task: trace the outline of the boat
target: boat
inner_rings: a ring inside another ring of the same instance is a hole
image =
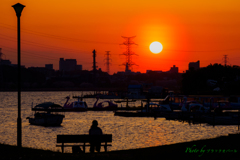
[[[101,99],[119,99],[123,98],[122,94],[124,93],[120,92],[108,91],[109,92],[104,94],[100,94],[96,97],[99,97]]]
[[[122,111],[118,111],[114,113],[114,116],[118,116],[129,117],[156,117],[156,114],[155,113],[147,112],[131,112],[127,111],[123,112]]]
[[[182,106],[181,109],[182,112],[204,112],[202,113],[210,112],[210,107],[206,107],[196,101],[187,101],[187,97],[184,97],[183,99],[183,103],[180,105]]]
[[[128,102],[126,103],[130,102],[136,102],[136,99],[131,99],[130,101],[127,97],[126,100],[117,100],[113,102],[117,103]]]
[[[79,100],[69,103],[70,97],[68,96],[65,98],[67,99],[64,105],[63,106],[64,111],[75,111],[79,112],[83,111],[87,111],[87,109],[88,107],[86,102],[82,101],[82,97],[74,97],[72,98],[76,98]]]
[[[97,103],[100,98],[98,96],[97,99],[93,106],[93,110],[100,110],[98,111],[103,110],[116,110],[118,107],[118,105],[113,103],[112,101],[105,101],[98,103]],[[104,104],[107,104],[105,107]]]
[[[125,96],[126,97],[129,99],[145,99],[146,97],[146,95],[144,95],[143,90],[143,86],[141,85],[128,85],[128,91]]]
[[[146,104],[145,107],[147,109],[141,110],[144,112],[148,112],[146,111],[151,112],[172,112],[172,109],[171,109],[169,104],[159,104],[151,102],[148,104],[150,105]]]
[[[148,104],[150,105],[146,104],[145,107],[138,111],[132,112],[130,112],[116,111],[114,115],[118,116],[131,117],[163,117],[163,114],[162,113],[168,112],[172,112],[172,111],[169,105],[163,105],[151,102]]]
[[[239,110],[240,108],[240,97],[238,97],[237,101],[231,100],[234,98],[229,97],[231,98],[223,97],[204,97],[206,100],[206,98],[210,99],[210,102],[205,102],[204,100],[203,105],[207,107],[211,107],[213,109],[221,107],[226,110]]]
[[[58,114],[60,113],[57,111],[61,111],[63,107],[57,104],[50,102],[46,102],[39,104],[34,107],[32,105],[32,110],[36,110],[35,111],[34,117],[29,117],[25,118],[28,119],[30,124],[34,125],[51,126],[60,126],[62,122],[64,117],[66,117],[62,114]]]

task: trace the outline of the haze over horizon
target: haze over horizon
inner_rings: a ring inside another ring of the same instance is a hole
[[[132,71],[145,73],[148,70],[158,70],[167,71],[174,65],[179,68],[179,73],[188,69],[188,63],[193,62],[200,61],[200,67],[204,67],[212,63],[223,63],[223,55],[228,55],[229,61],[231,65],[240,65],[239,47],[240,35],[240,9],[240,1],[232,0],[226,1],[222,0],[218,0],[206,1],[208,0],[196,1],[185,0],[179,1],[173,0],[167,1],[151,0],[147,1],[127,0],[115,1],[105,0],[99,1],[95,0],[83,1],[74,0],[68,1],[61,0],[59,1],[54,0],[50,1],[44,0],[40,1],[20,0],[22,1],[10,0],[2,0],[0,4],[0,47],[8,59],[17,64],[17,18],[12,5],[20,3],[26,6],[23,10],[21,18],[21,63],[27,67],[36,66],[42,67],[46,64],[53,64],[54,69],[58,69],[59,58],[72,59],[76,59],[78,64],[82,64],[83,70],[92,70],[92,52],[94,48],[97,53],[96,59],[98,68],[106,72],[105,57],[106,51],[110,51],[112,62],[110,69],[110,74],[125,70],[125,66],[119,66],[125,62],[125,56],[121,54],[126,51],[126,46],[121,45],[125,40],[120,36],[130,37],[137,36],[131,40],[138,45],[132,45],[131,50],[139,56],[132,55],[132,61],[139,66],[134,66]],[[158,41],[162,43],[164,49],[158,54],[154,54],[149,50],[149,46],[153,41]]]

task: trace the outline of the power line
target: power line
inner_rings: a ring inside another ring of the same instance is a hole
[[[66,37],[50,34],[34,31],[26,29],[23,28],[22,31],[23,32],[30,34],[31,34],[44,37],[56,39],[68,41],[73,41],[83,43],[94,43],[107,44],[118,45],[118,43],[103,42],[95,41],[90,41],[81,39]],[[188,50],[179,50],[165,49],[165,51],[178,52],[220,52],[231,51],[240,50],[240,48],[233,48],[231,49],[215,50],[192,50],[186,51]],[[1,23],[0,27],[6,28],[12,30],[16,30],[16,27],[14,26],[9,25]],[[145,47],[149,47],[145,45],[140,45],[138,46]],[[1,26],[1,25],[5,25],[6,26]],[[6,27],[7,26],[9,27]]]
[[[55,50],[67,51],[70,52],[68,51],[73,52],[83,52],[83,50],[75,50],[67,48],[60,47],[54,46],[43,44],[32,42],[33,41],[22,40],[23,42],[21,43],[28,45],[35,46],[48,49]],[[3,39],[14,42],[18,41],[16,39],[16,38],[0,34],[0,37],[4,36],[5,37],[0,39]]]
[[[107,44],[118,45],[118,43],[103,42],[95,41],[90,41],[81,39],[66,37],[56,35],[48,34],[40,32],[33,31],[25,29],[22,29],[22,32],[35,35],[44,37],[56,39],[60,40],[71,41],[86,43],[92,43]],[[2,26],[0,25],[0,27],[6,28],[11,30],[15,30],[15,27],[10,25],[6,25],[7,24],[0,23],[0,24],[4,25],[9,26],[9,27]]]

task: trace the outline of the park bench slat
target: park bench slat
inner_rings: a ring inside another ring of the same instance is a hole
[[[77,146],[84,146],[82,145],[64,145],[64,147],[68,147]],[[101,146],[113,146],[110,144],[106,144],[108,145],[103,144],[105,145],[101,144]],[[56,147],[62,147],[62,145],[56,145]],[[84,145],[87,146],[91,146],[89,145]]]
[[[62,148],[62,152],[64,152],[64,147],[79,146],[83,146],[83,150],[85,153],[85,148],[86,146],[90,146],[90,144],[86,144],[86,143],[95,142],[99,142],[103,143],[103,142],[105,143],[100,145],[103,146],[104,146],[105,152],[107,151],[107,146],[111,146],[113,145],[107,143],[113,142],[112,141],[112,134],[94,135],[88,135],[84,134],[86,135],[57,135],[57,143],[61,143],[62,144],[57,144],[56,147],[60,147]],[[80,145],[74,144],[70,145],[65,143],[84,143]]]

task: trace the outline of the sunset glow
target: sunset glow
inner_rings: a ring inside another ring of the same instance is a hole
[[[228,55],[231,65],[240,65],[240,58],[238,54],[240,50],[238,43],[240,39],[240,23],[239,19],[240,13],[239,7],[240,1],[231,0],[229,1],[193,1],[187,0],[179,1],[159,1],[151,0],[147,2],[131,0],[115,1],[106,0],[102,1],[77,1],[79,0],[65,1],[48,0],[36,1],[24,0],[19,2],[26,6],[22,12],[21,21],[21,34],[22,64],[27,67],[36,66],[42,67],[46,64],[53,64],[54,69],[58,70],[59,62],[59,58],[72,59],[76,59],[78,64],[82,65],[83,70],[92,70],[92,52],[94,48],[97,52],[97,66],[106,72],[105,57],[105,51],[110,51],[112,63],[110,67],[111,74],[125,70],[125,66],[121,64],[126,63],[126,57],[123,55],[126,51],[126,45],[121,45],[125,41],[122,37],[130,37],[137,36],[131,40],[137,45],[131,45],[131,51],[139,55],[131,57],[136,66],[131,70],[135,72],[139,71],[144,73],[148,70],[158,70],[167,71],[174,65],[178,67],[180,72],[185,72],[188,68],[188,63],[193,62],[200,61],[201,67],[216,63],[222,63],[223,55]],[[15,13],[11,6],[20,1],[12,0],[2,0],[0,7],[1,22],[0,23],[0,47],[5,58],[10,60],[13,64],[17,63],[16,49],[17,45],[17,36],[16,31],[17,21]],[[160,54],[154,55],[149,49],[149,45],[155,40],[160,42],[165,47]]]

